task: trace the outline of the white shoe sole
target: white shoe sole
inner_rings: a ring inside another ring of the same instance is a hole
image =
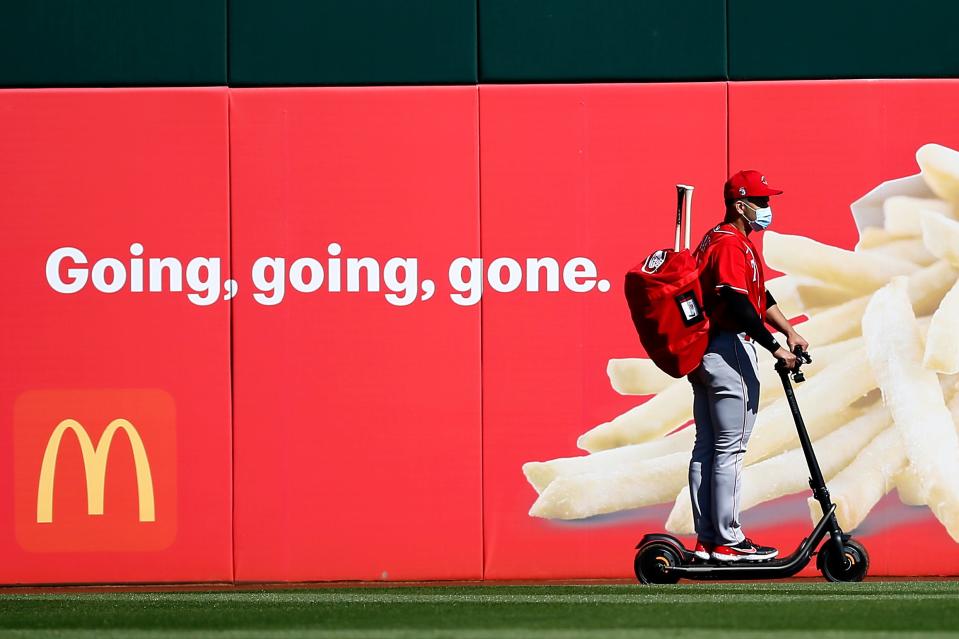
[[[705,551],[694,551],[694,555],[698,558],[704,560],[709,560],[710,558],[710,553]]]
[[[772,553],[744,555],[731,555],[715,553],[712,553],[712,558],[718,561],[730,562],[743,561],[764,561],[772,559],[778,555],[778,550]]]

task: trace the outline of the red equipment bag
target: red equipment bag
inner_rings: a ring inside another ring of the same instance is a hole
[[[692,193],[694,186],[677,185],[678,196],[676,233],[674,250],[664,249],[656,251],[627,272],[624,287],[633,322],[643,346],[654,363],[665,372],[678,379],[696,369],[700,364],[709,340],[709,323],[702,307],[702,295],[697,262],[689,250]],[[685,203],[685,248],[680,251],[680,241]]]

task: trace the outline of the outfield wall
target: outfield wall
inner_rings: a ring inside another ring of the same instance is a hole
[[[586,454],[576,440],[602,423],[626,424],[622,444],[656,441],[689,421],[688,383],[634,374],[643,355],[621,291],[625,270],[672,241],[674,183],[694,184],[694,243],[722,214],[720,189],[729,172],[755,166],[786,193],[774,202],[776,230],[852,251],[861,236],[848,205],[888,180],[917,174],[916,151],[930,142],[959,150],[959,124],[953,116],[959,85],[950,66],[952,40],[924,38],[884,74],[874,58],[857,68],[841,46],[832,60],[801,55],[803,40],[775,39],[785,61],[769,68],[753,57],[750,3],[687,3],[700,19],[688,28],[635,2],[412,2],[405,13],[389,2],[320,2],[301,14],[296,3],[175,3],[129,15],[125,3],[100,2],[98,12],[74,14],[52,2],[5,9],[7,30],[33,33],[32,44],[1,39],[15,62],[0,73],[0,207],[3,222],[0,406],[0,552],[0,583],[72,583],[353,580],[600,578],[631,576],[633,547],[644,532],[663,529],[686,479],[681,444],[625,465],[597,451],[592,472],[551,487],[523,464]],[[931,511],[919,476],[938,476],[937,460],[916,463],[924,448],[901,446],[870,473],[872,431],[828,449],[837,471],[860,459],[843,480],[882,498],[855,497],[868,514],[857,525],[876,575],[959,575],[951,507]],[[861,410],[877,410],[876,373],[857,342],[811,374],[798,397],[820,439],[848,427]],[[857,279],[839,266],[816,282],[805,268],[780,300],[789,314],[838,327],[811,350],[858,337],[859,317],[834,319],[827,309],[872,294],[868,277]],[[925,247],[915,224],[852,262],[892,276],[932,268],[921,316],[932,316],[956,274]],[[788,549],[811,524],[801,485],[743,512],[743,527],[756,540]],[[954,179],[929,170],[904,190],[951,217],[959,198]],[[929,433],[932,449],[953,453],[949,416]],[[817,373],[837,382],[834,394],[814,385]],[[767,269],[796,262],[787,246]],[[892,336],[921,347],[913,326]],[[673,57],[663,42],[695,41]],[[57,43],[26,56],[41,36]],[[953,378],[942,376],[944,401],[951,397]],[[833,411],[832,396],[857,395]],[[779,23],[803,24],[804,13]]]

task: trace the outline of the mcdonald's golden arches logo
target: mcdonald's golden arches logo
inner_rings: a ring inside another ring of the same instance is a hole
[[[144,522],[155,522],[155,508],[153,484],[149,461],[144,445],[135,427],[127,419],[116,419],[111,422],[95,446],[82,424],[72,419],[65,419],[59,423],[51,435],[44,453],[40,470],[37,503],[37,523],[52,523],[54,483],[58,451],[64,434],[68,431],[75,433],[79,443],[85,472],[88,510],[88,515],[102,515],[104,507],[104,491],[108,457],[114,434],[121,429],[127,434],[131,445],[135,467],[139,506],[139,521]]]
[[[166,392],[158,389],[98,389],[92,390],[29,391],[20,395],[15,406],[15,500],[17,540],[24,549],[38,551],[159,550],[173,542],[176,530],[176,432],[174,399]]]

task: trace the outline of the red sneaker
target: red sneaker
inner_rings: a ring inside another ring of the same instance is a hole
[[[715,545],[710,542],[704,542],[698,539],[694,551],[694,555],[698,558],[704,560],[708,560]]]
[[[774,548],[757,545],[747,538],[738,544],[730,545],[723,545],[715,546],[712,551],[712,557],[717,560],[722,561],[762,561],[771,559],[777,556],[778,550]]]

